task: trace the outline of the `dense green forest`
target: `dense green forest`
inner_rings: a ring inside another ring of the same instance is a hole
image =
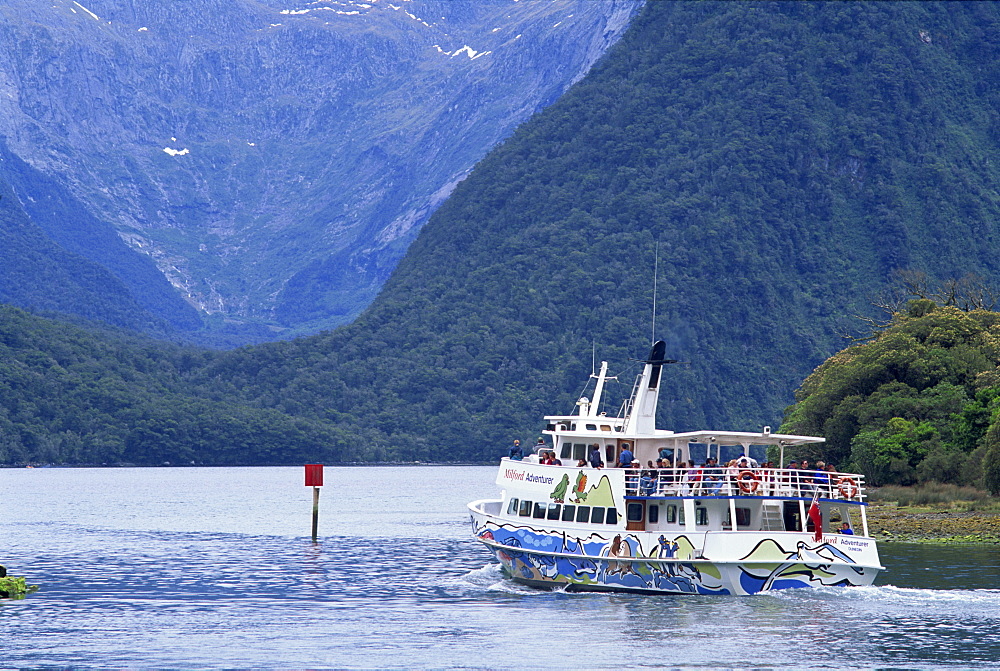
[[[994,495],[1000,492],[1000,313],[983,309],[962,310],[955,305],[938,305],[933,299],[913,299],[872,341],[855,345],[831,357],[803,382],[781,431],[826,436],[827,442],[795,455],[827,460],[844,470],[864,472],[872,485],[907,485],[931,481],[988,488]]]
[[[0,463],[108,464],[288,464],[314,460],[341,461],[349,443],[342,430],[323,422],[291,416],[274,409],[247,406],[236,400],[197,396],[185,378],[193,370],[206,365],[217,353],[202,349],[174,345],[92,326],[86,329],[40,317],[9,306],[0,306]]]
[[[159,357],[139,375],[123,362],[109,380],[121,380],[135,404],[97,413],[123,462],[294,463],[299,457],[332,460],[480,460],[496,458],[511,437],[534,438],[543,414],[571,411],[595,358],[608,360],[620,379],[605,409],[615,412],[651,339],[654,267],[658,262],[656,337],[666,339],[668,356],[689,363],[671,368],[663,387],[659,424],[669,429],[753,429],[776,424],[803,379],[863,325],[853,315],[875,315],[870,299],[902,268],[918,269],[939,280],[974,272],[991,282],[1000,279],[998,152],[1000,136],[1000,6],[994,3],[809,3],[649,2],[618,44],[573,89],[488,155],[431,218],[372,306],[353,324],[318,336],[215,353],[148,343],[122,359]],[[16,405],[3,434],[22,436],[5,460],[107,461],[96,444],[67,447],[50,459],[31,440],[64,435],[67,446],[93,431],[55,428],[59,413]],[[14,396],[32,404],[74,392],[56,368],[28,368],[54,387]],[[266,425],[282,427],[251,452],[240,453]],[[279,451],[275,434],[300,435]],[[844,462],[854,449],[832,439]],[[36,350],[66,367],[39,342]],[[240,428],[249,442],[230,440]],[[133,434],[148,417],[146,433]],[[910,465],[919,479],[921,460]]]

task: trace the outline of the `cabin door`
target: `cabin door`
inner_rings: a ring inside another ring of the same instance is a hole
[[[783,507],[783,513],[784,527],[786,531],[801,531],[801,522],[798,501],[785,501]]]
[[[628,501],[626,504],[626,529],[629,531],[645,531],[646,507],[646,501]]]

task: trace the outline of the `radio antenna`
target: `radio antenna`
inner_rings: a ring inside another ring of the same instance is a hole
[[[654,269],[653,299],[652,306],[652,316],[651,335],[652,335],[651,344],[656,342],[655,330],[656,322],[656,306],[657,288],[658,266],[658,249],[659,241],[657,240],[655,244]]]

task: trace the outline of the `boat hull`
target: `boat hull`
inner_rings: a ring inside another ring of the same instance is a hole
[[[749,595],[785,589],[830,586],[860,586],[872,584],[881,568],[871,538],[827,536],[816,542],[812,534],[792,533],[705,532],[672,534],[669,538],[662,534],[620,530],[576,532],[534,524],[519,525],[483,512],[474,505],[470,505],[475,536],[492,552],[510,579],[532,587],[573,591],[610,591],[702,595]]]

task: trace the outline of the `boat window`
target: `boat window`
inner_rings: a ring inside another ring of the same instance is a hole
[[[677,522],[677,506],[673,504],[666,506],[665,522],[673,524]]]
[[[563,442],[561,446],[560,455],[559,459],[567,459],[570,457],[572,446],[569,442]]]
[[[546,503],[539,502],[534,504],[534,512],[532,517],[536,519],[541,519],[545,518],[546,510]]]
[[[736,514],[737,526],[749,526],[750,522],[750,508],[737,507],[736,510]],[[727,508],[724,524],[724,526],[731,527],[731,513]]]
[[[550,503],[548,507],[547,518],[549,520],[558,520],[560,517],[561,505],[556,503]]]
[[[684,506],[681,506],[678,511],[678,524],[683,525],[685,524],[685,511],[683,507]]]
[[[531,513],[532,505],[532,501],[523,500],[520,502],[519,513],[517,513],[521,516],[529,516]]]
[[[562,521],[569,521],[571,522],[575,520],[575,512],[576,506],[572,505],[564,505],[562,513]]]
[[[648,507],[648,511],[647,515],[649,523],[654,524],[658,522],[659,514],[659,505],[651,505]]]
[[[606,453],[605,462],[610,465],[613,465],[617,463],[617,459],[615,453],[615,449],[613,444],[606,445]]]
[[[577,513],[576,522],[588,522],[590,515],[590,506],[577,506]]]
[[[573,444],[573,454],[572,458],[576,460],[586,459],[588,452],[586,444]]]
[[[633,522],[640,522],[643,518],[643,505],[640,503],[629,503],[627,506],[627,520]]]
[[[616,508],[608,508],[606,516],[606,523],[614,525],[618,523],[618,514]]]
[[[658,450],[660,458],[669,462],[674,463],[674,451],[672,448],[662,447]]]
[[[507,510],[507,514],[512,515],[516,514],[518,509],[518,499],[512,497]]]
[[[599,524],[604,522],[605,516],[605,509],[602,507],[593,507],[591,513],[591,523]]]
[[[597,425],[595,424],[586,424],[586,430],[591,431],[596,431],[597,429]]]
[[[571,431],[576,431],[576,425],[575,423],[571,423],[570,428]]]
[[[603,431],[608,431],[609,433],[612,429],[611,425],[600,425],[600,429]]]
[[[703,526],[708,525],[708,512],[707,508],[703,507],[698,507],[695,509],[696,515],[696,524]]]

